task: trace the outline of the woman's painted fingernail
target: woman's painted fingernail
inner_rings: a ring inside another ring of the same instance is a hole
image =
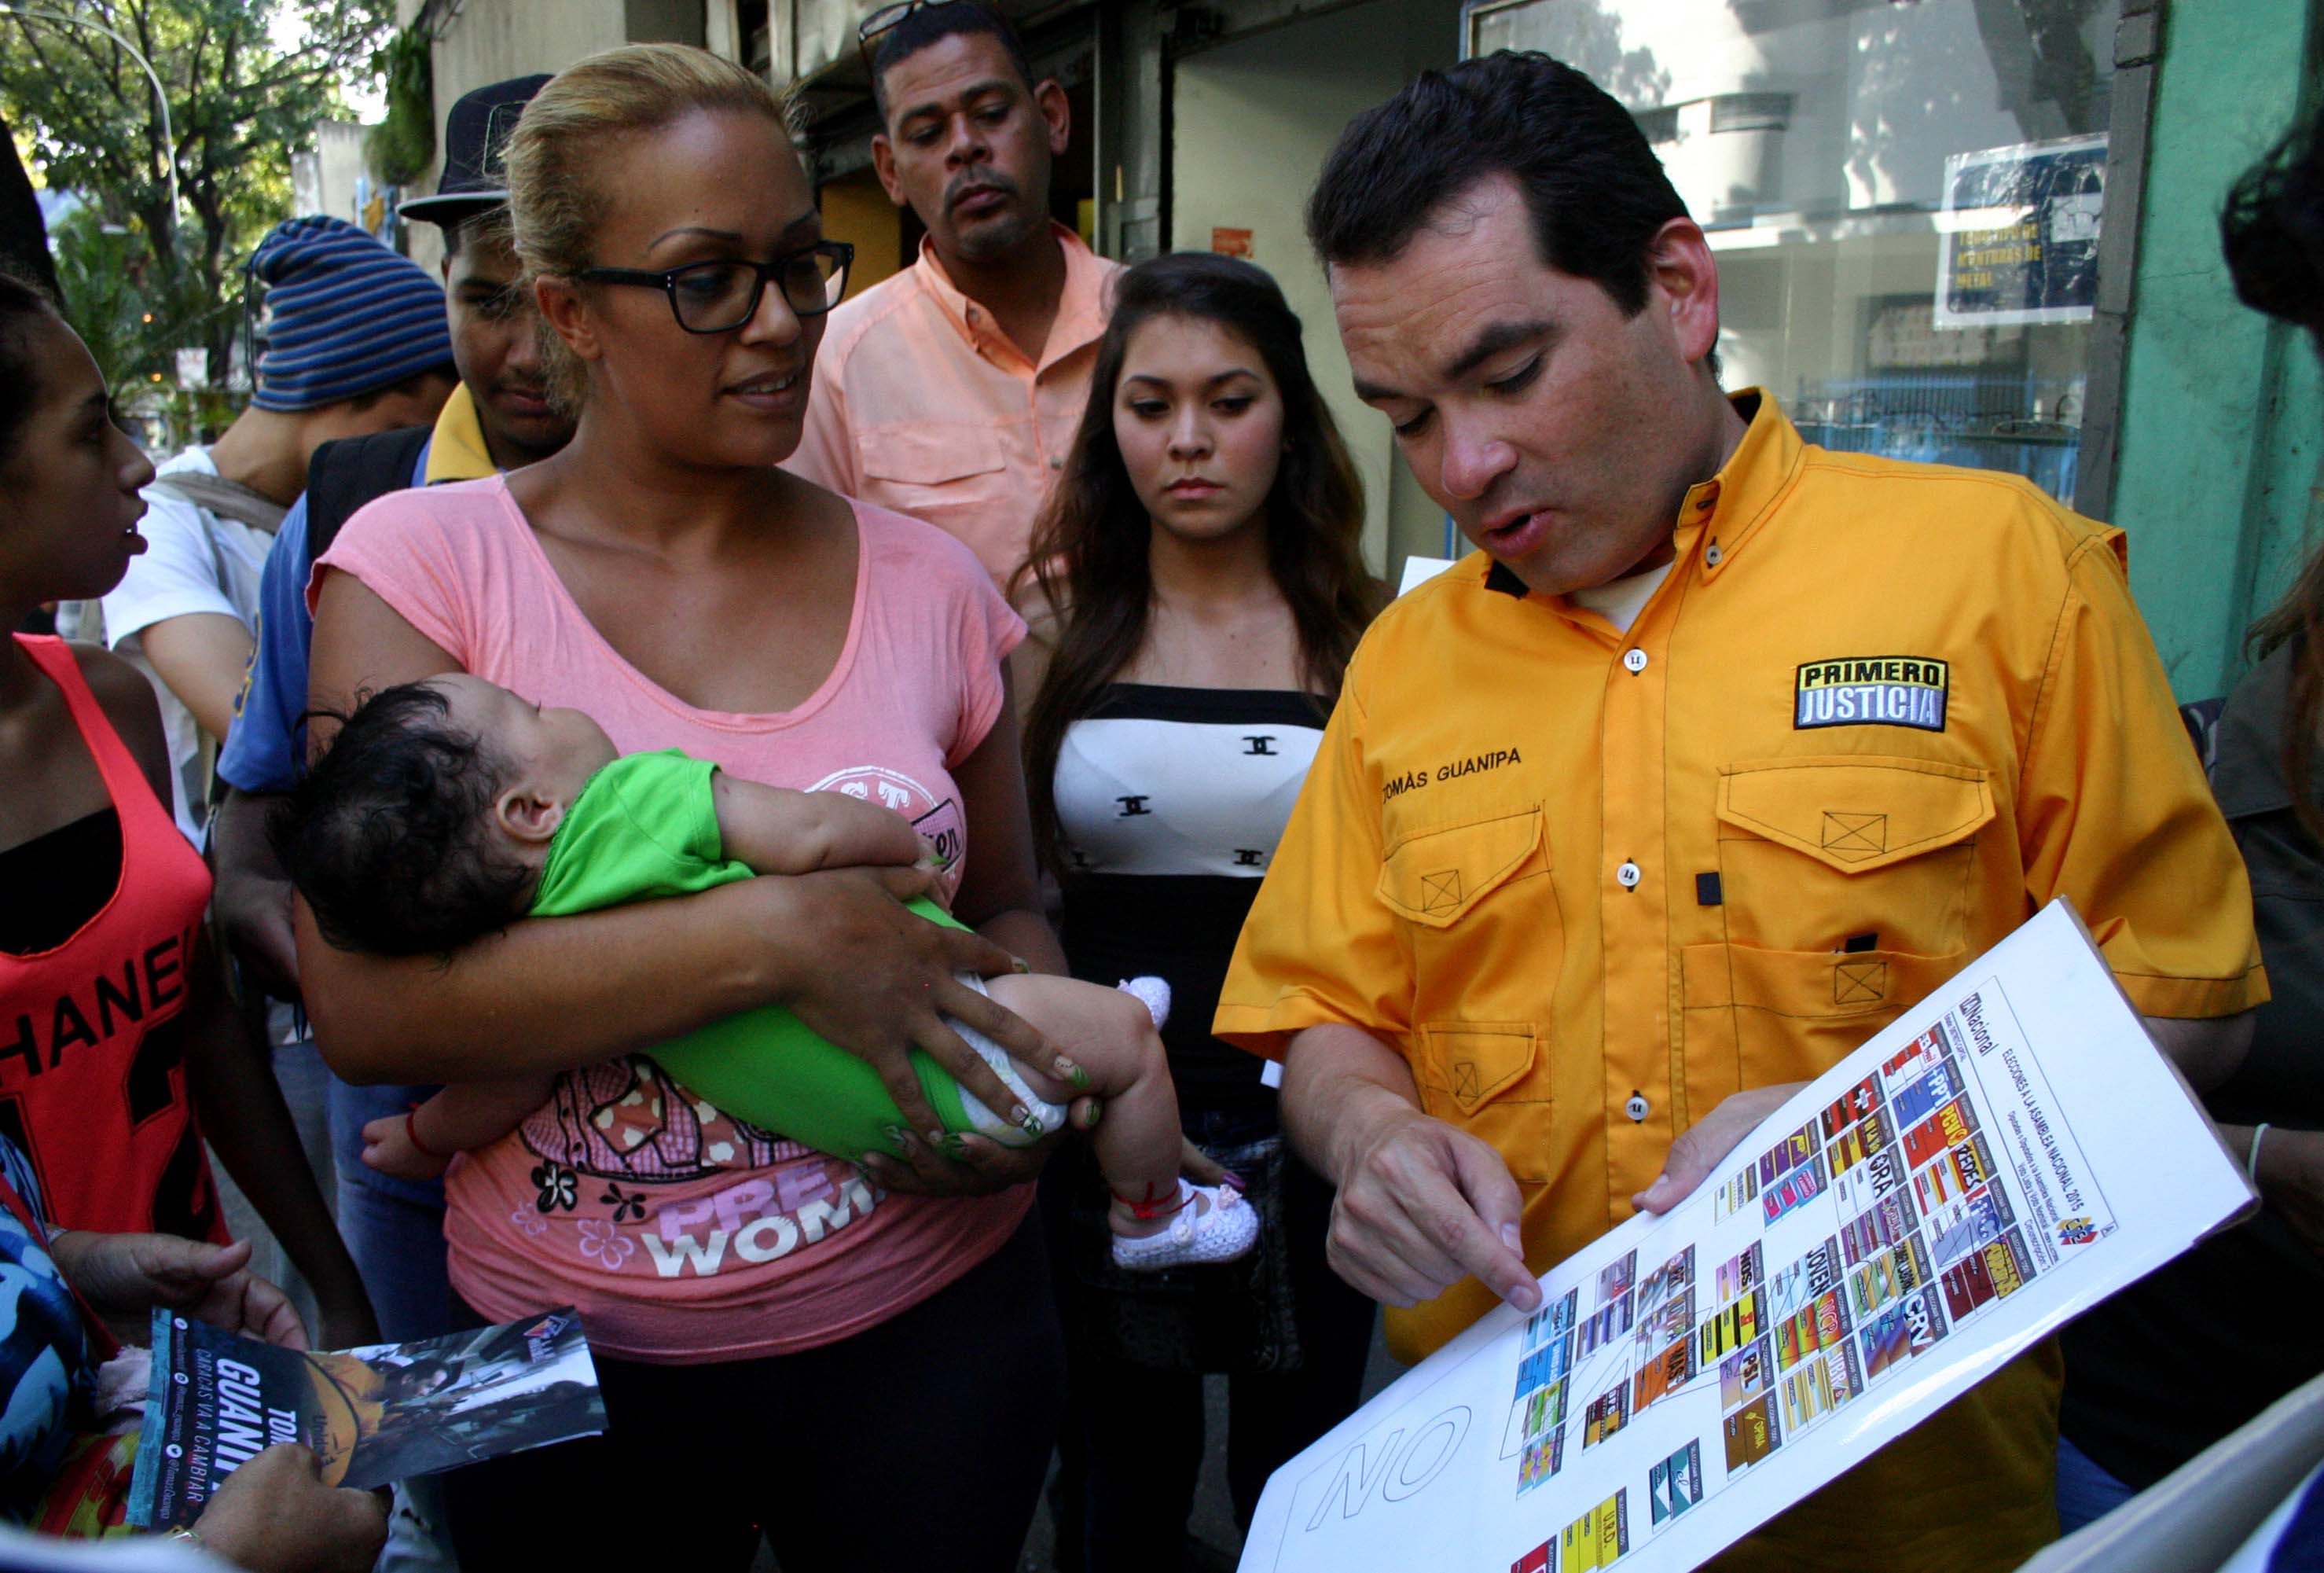
[[[1232,1170],[1227,1170],[1222,1173],[1223,1181],[1239,1191],[1247,1190],[1247,1183],[1244,1179]]]
[[[1093,1129],[1100,1122],[1104,1106],[1102,1100],[1093,1099],[1088,1101],[1086,1115],[1084,1118],[1084,1129]]]
[[[956,1133],[946,1134],[943,1140],[943,1149],[947,1155],[955,1160],[965,1160],[968,1151],[962,1136]]]
[[[940,1146],[945,1140],[948,1133],[937,1127],[927,1133],[926,1140],[930,1146]]]
[[[1012,964],[1015,971],[1021,975],[1030,975],[1033,970],[1028,961],[1021,958],[1012,958]]]
[[[1091,1084],[1090,1078],[1085,1070],[1070,1059],[1061,1056],[1054,1061],[1054,1072],[1078,1090],[1085,1090]]]

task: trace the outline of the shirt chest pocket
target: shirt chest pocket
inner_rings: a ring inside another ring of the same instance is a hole
[[[1840,756],[1739,763],[1722,771],[1716,809],[1721,911],[1727,943],[1689,946],[1683,959],[1691,1078],[1710,1074],[1717,1083],[1691,1095],[1710,1097],[1731,1090],[1722,1059],[1748,1087],[1816,1075],[1947,978],[1966,961],[1966,923],[1979,832],[1997,817],[1988,774],[1978,767],[1906,758]],[[1716,1051],[1722,1039],[1732,1044],[1735,1060]]]
[[[1717,804],[1722,898],[1729,941],[1774,950],[1839,950],[1853,941],[1861,948],[1942,956],[1961,948],[1976,834],[1996,816],[1986,771],[1937,761],[1847,756],[1739,763],[1722,771]]]
[[[899,511],[923,515],[959,505],[987,503],[998,495],[1005,480],[1005,458],[999,435],[990,426],[959,422],[932,421],[871,428],[858,435],[859,460],[867,495]]]
[[[1551,853],[1539,805],[1534,804],[1452,825],[1417,828],[1394,841],[1386,853],[1374,893],[1402,921],[1414,981],[1411,1068],[1426,1112],[1476,1134],[1506,1154],[1518,1180],[1545,1180],[1526,1162],[1526,1154],[1546,1152],[1547,1106],[1552,1101],[1551,1059],[1546,1040],[1549,1009],[1563,956],[1562,921],[1551,872]]]

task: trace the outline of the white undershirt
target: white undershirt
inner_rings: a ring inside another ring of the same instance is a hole
[[[1569,600],[1600,614],[1625,634],[1674,566],[1674,560],[1635,572],[1600,586],[1569,592]]]

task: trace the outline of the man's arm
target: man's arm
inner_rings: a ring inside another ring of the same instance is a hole
[[[2324,1132],[2286,1128],[2270,1124],[2263,1134],[2253,1126],[2220,1125],[2218,1130],[2232,1153],[2248,1160],[2257,1139],[2256,1186],[2266,1208],[2277,1214],[2309,1248],[2324,1257]]]
[[[301,593],[306,568],[306,500],[302,494],[286,516],[262,569],[258,597],[259,631],[239,708],[217,761],[217,775],[227,790],[211,821],[210,837],[216,883],[214,903],[222,941],[253,980],[272,996],[294,1002],[300,999],[290,916],[291,887],[265,838],[270,818],[297,780],[297,755],[306,700],[309,621]]]
[[[1409,1306],[1433,1298],[1472,1274],[1512,1306],[1529,1312],[1540,1304],[1539,1288],[1521,1253],[1521,1192],[1491,1146],[1421,1112],[1408,1066],[1392,1049],[1354,1026],[1326,1024],[1304,1029],[1293,1038],[1286,1053],[1281,1102],[1283,1123],[1296,1148],[1338,1188],[1326,1248],[1333,1271],[1360,1291],[1390,1305]]]
[[[2255,1012],[2246,1011],[2232,1015],[2213,1018],[2177,1019],[2145,1016],[2141,1020],[2163,1053],[2173,1063],[2192,1088],[2200,1094],[2213,1091],[2230,1078],[2242,1065],[2252,1042],[2255,1025]]]
[[[211,737],[225,736],[251,647],[250,634],[221,578],[208,515],[162,486],[147,492],[147,513],[139,528],[149,546],[133,560],[122,581],[103,597],[107,638],[116,649],[132,648]]]
[[[248,630],[236,616],[206,611],[174,616],[146,625],[137,635],[146,658],[174,696],[186,706],[204,732],[215,739],[224,739],[234,718],[235,702],[255,645]]]
[[[266,833],[269,818],[283,800],[278,794],[249,794],[229,786],[212,818],[210,830],[215,881],[213,910],[222,942],[244,969],[248,978],[272,997],[295,1002],[300,998],[296,943],[292,925],[293,888],[276,858]]]

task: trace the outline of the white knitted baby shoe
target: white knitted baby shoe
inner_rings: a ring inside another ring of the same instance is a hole
[[[1259,1226],[1257,1213],[1231,1186],[1196,1187],[1182,1178],[1178,1183],[1178,1202],[1167,1228],[1149,1236],[1112,1235],[1112,1256],[1117,1265],[1132,1272],[1156,1272],[1176,1266],[1231,1261],[1248,1253],[1255,1243]]]
[[[1130,994],[1145,1004],[1157,1031],[1167,1023],[1171,1006],[1172,992],[1167,980],[1155,976],[1142,976],[1119,982],[1119,991]]]

